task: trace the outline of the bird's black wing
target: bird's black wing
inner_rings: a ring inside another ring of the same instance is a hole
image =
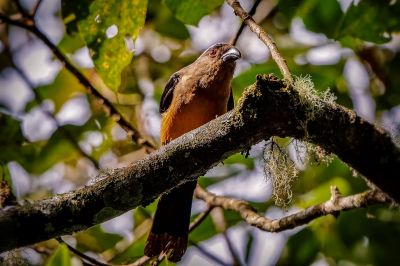
[[[229,111],[233,109],[234,107],[234,101],[232,87],[230,89],[230,93],[227,106],[227,111]]]
[[[176,73],[171,76],[166,85],[162,94],[160,103],[159,110],[161,114],[165,112],[169,107],[172,101],[173,97],[173,92],[176,85],[178,83],[180,79],[180,75],[177,73]]]

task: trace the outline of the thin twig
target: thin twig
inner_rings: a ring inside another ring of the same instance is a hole
[[[133,140],[137,143],[146,146],[149,150],[153,150],[156,148],[151,143],[144,139],[142,137],[138,131],[133,127],[129,121],[124,118],[109,100],[99,93],[96,89],[86,77],[80,72],[78,68],[73,65],[69,60],[61,51],[58,47],[51,42],[44,33],[37,28],[33,21],[30,21],[33,23],[25,23],[21,20],[15,20],[8,17],[0,13],[0,20],[9,24],[20,27],[32,33],[45,43],[45,44],[53,53],[64,65],[67,70],[71,72],[88,91],[89,93],[93,95],[100,100],[107,113],[109,113],[120,126],[125,130],[126,130]]]
[[[97,260],[91,257],[90,257],[76,249],[64,241],[61,237],[57,237],[56,240],[60,243],[62,243],[66,245],[71,252],[72,252],[83,259],[84,260],[94,265],[99,266],[111,266],[108,264],[100,262]]]
[[[213,206],[209,206],[205,211],[201,213],[193,220],[189,226],[189,232],[191,232],[199,226],[207,217],[210,213],[214,207]]]
[[[198,249],[199,253],[200,252],[208,258],[212,260],[217,263],[217,265],[227,266],[230,265],[226,263],[216,256],[211,253],[207,250],[196,243],[192,242],[194,241],[189,241],[190,245]]]
[[[232,265],[234,266],[238,266],[241,265],[239,257],[232,243],[232,242],[229,237],[226,231],[225,230],[222,234],[224,238],[227,245],[229,251],[232,257],[233,263]]]
[[[34,18],[42,2],[42,0],[37,0],[35,4],[32,9],[31,13],[29,14],[33,17],[31,18]]]
[[[243,21],[241,24],[241,25],[234,38],[232,39],[231,44],[234,45],[236,44],[246,25]],[[253,5],[250,11],[249,12],[249,16],[253,16],[255,13],[259,4],[260,4],[262,0],[256,0]]]
[[[245,23],[249,26],[250,30],[254,32],[260,40],[264,42],[269,49],[272,57],[277,64],[284,78],[291,83],[294,82],[290,71],[288,67],[285,59],[281,56],[277,47],[274,41],[271,36],[264,31],[254,20],[251,15],[250,15],[245,11],[237,0],[226,0],[227,3],[234,9],[235,15],[239,16],[243,21]]]
[[[296,213],[279,219],[270,219],[261,215],[246,201],[216,195],[198,187],[195,192],[196,197],[203,200],[211,206],[220,207],[226,210],[230,210],[238,212],[244,221],[250,225],[268,232],[278,232],[294,228],[306,224],[319,217],[331,214],[334,215],[341,211],[346,211],[375,204],[391,202],[383,192],[376,190],[371,190],[361,193],[349,196],[343,197],[338,194],[332,195],[332,198],[326,202],[307,208]]]

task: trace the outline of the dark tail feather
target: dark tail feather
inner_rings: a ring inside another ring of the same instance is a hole
[[[197,181],[191,181],[173,189],[167,194],[165,194],[160,198],[155,215],[151,231],[148,237],[144,253],[150,257],[157,256],[162,252],[166,252],[168,259],[172,262],[179,262],[187,249],[189,222],[190,224],[190,217],[193,193],[196,186]]]

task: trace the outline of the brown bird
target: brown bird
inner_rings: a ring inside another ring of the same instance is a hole
[[[208,48],[195,62],[173,74],[166,85],[161,98],[160,111],[162,115],[161,138],[162,145],[202,125],[232,109],[234,104],[231,86],[231,82],[235,66],[235,61],[241,57],[239,50],[231,45],[219,43]],[[183,184],[162,195],[158,203],[151,231],[148,237],[144,253],[149,257],[156,256],[163,251],[171,262],[179,262],[187,248],[189,225],[193,193],[196,186],[196,181],[191,181]]]

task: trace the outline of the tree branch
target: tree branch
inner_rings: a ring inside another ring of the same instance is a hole
[[[284,78],[291,83],[294,82],[290,71],[288,67],[285,59],[281,56],[277,47],[274,41],[271,36],[264,31],[263,28],[258,25],[254,20],[251,15],[250,15],[245,11],[237,0],[225,0],[234,10],[235,15],[239,16],[243,21],[243,22],[247,24],[251,31],[253,31],[257,35],[260,40],[264,42],[269,49],[272,57],[277,64]]]
[[[257,82],[245,90],[235,109],[178,138],[141,160],[133,162],[130,166],[100,174],[96,183],[65,194],[54,196],[48,199],[0,210],[0,230],[2,234],[0,241],[0,252],[82,230],[110,219],[138,206],[149,204],[162,193],[185,181],[194,180],[222,160],[233,154],[272,136],[303,138],[323,147],[327,151],[336,153],[340,158],[393,198],[400,203],[400,179],[397,174],[400,167],[400,152],[386,132],[360,118],[352,111],[338,105],[315,99],[311,102],[304,99],[289,85],[272,75],[257,76]]]
[[[331,214],[334,215],[338,212],[351,210],[356,208],[365,207],[373,204],[386,203],[390,203],[390,201],[384,193],[376,190],[372,190],[357,194],[345,197],[332,193],[332,197],[329,201],[307,208],[296,213],[279,219],[270,219],[259,214],[257,212],[248,202],[232,198],[222,196],[218,196],[203,189],[198,186],[195,192],[196,197],[203,200],[211,206],[217,207],[238,212],[246,223],[267,232],[278,232],[294,228],[306,224],[319,217]]]

